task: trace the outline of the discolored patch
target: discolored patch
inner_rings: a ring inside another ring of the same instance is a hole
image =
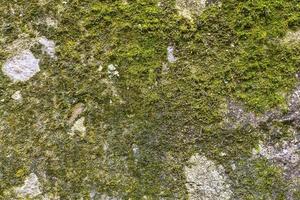
[[[35,58],[35,57],[30,50],[26,50],[21,53],[7,60],[4,64],[2,68],[2,72],[7,76],[14,82],[22,81],[21,82],[27,81],[40,71],[39,63],[39,59]]]
[[[23,186],[19,187],[16,188],[15,191],[17,194],[19,196],[23,198],[28,197],[33,198],[41,194],[42,193],[40,188],[40,184],[37,176],[33,173],[31,173],[26,179]]]
[[[223,167],[215,165],[213,161],[209,160],[204,156],[197,154],[188,159],[190,166],[186,166],[184,169],[187,181],[186,185],[189,195],[189,200],[228,200],[231,198],[232,192],[229,184]]]

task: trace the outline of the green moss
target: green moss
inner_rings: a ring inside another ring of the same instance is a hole
[[[287,187],[287,183],[283,179],[281,169],[273,166],[269,164],[267,160],[261,159],[256,159],[249,162],[240,161],[238,164],[237,170],[232,178],[235,182],[235,188],[236,186],[235,195],[236,197],[247,200],[261,199],[262,200],[267,199],[271,199],[282,200],[286,199]]]
[[[22,183],[26,174],[32,171],[47,175],[47,179],[42,182],[46,193],[56,193],[63,199],[72,199],[87,198],[91,190],[112,196],[119,196],[125,199],[156,199],[163,197],[170,199],[186,199],[185,180],[182,169],[189,157],[195,152],[203,152],[210,158],[226,166],[237,157],[248,158],[261,139],[272,137],[283,139],[285,134],[274,137],[268,127],[244,127],[229,131],[220,125],[223,119],[222,107],[228,98],[243,102],[250,111],[263,112],[272,108],[286,108],[284,95],[292,90],[296,83],[295,75],[299,66],[299,47],[282,45],[279,41],[289,29],[296,29],[299,25],[299,3],[295,0],[269,2],[265,0],[243,1],[230,0],[222,2],[222,6],[212,5],[192,22],[178,15],[173,0],[164,1],[158,7],[158,1],[152,0],[115,1],[75,0],[64,3],[59,0],[53,0],[43,5],[33,0],[23,1],[2,3],[0,7],[1,32],[0,47],[8,46],[21,34],[25,33],[33,37],[38,33],[56,41],[58,61],[54,61],[40,54],[37,47],[32,48],[41,60],[41,72],[28,82],[13,84],[5,77],[1,75],[0,84],[0,95],[5,101],[0,106],[0,144],[1,148],[0,165],[3,176],[0,186],[0,197],[6,198],[6,190]],[[276,186],[269,181],[283,182],[279,170],[263,161],[258,161],[251,166],[256,175],[252,177],[239,177],[238,181],[243,183],[235,189],[242,199],[257,198],[253,194],[257,189],[262,199],[270,198],[271,191],[275,191],[277,199],[283,198],[284,184]],[[85,115],[87,131],[86,137],[71,137],[67,133],[71,127],[67,124],[69,113],[77,103],[85,103]],[[120,74],[120,78],[114,77],[108,85],[103,79],[109,79],[106,68],[110,64],[114,64]],[[57,29],[47,27],[41,20],[49,16],[57,18],[60,24]],[[166,63],[167,46],[172,44],[175,48],[176,63]],[[17,90],[21,90],[24,100],[20,105],[11,101],[10,96]],[[8,55],[4,48],[0,48],[0,63],[3,63]],[[138,157],[132,152],[133,144],[140,148]],[[164,73],[162,67],[165,63],[169,69]],[[102,72],[96,71],[101,64],[103,68]],[[16,14],[8,12],[12,6]],[[220,156],[221,152],[227,153],[225,157]],[[276,126],[286,126],[280,123]],[[236,174],[230,178],[235,179]]]

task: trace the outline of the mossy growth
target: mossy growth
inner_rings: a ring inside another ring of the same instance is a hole
[[[92,190],[96,192],[95,200],[103,194],[128,199],[187,199],[183,169],[190,156],[196,152],[201,152],[229,169],[229,163],[237,158],[249,158],[252,150],[262,140],[272,134],[264,128],[243,127],[229,131],[220,125],[223,119],[222,106],[229,99],[243,102],[249,110],[259,113],[274,108],[285,109],[285,97],[296,84],[295,74],[299,69],[300,46],[288,46],[279,42],[289,30],[299,28],[300,18],[300,6],[298,0],[281,0],[275,1],[259,0],[247,1],[227,0],[206,8],[200,16],[191,21],[179,15],[174,0],[159,1],[155,0],[78,0],[60,1],[21,0],[16,2],[5,1],[0,4],[1,35],[0,44],[0,61],[1,65],[11,54],[5,49],[23,33],[31,37],[44,36],[56,42],[57,60],[52,60],[40,53],[36,45],[31,49],[41,60],[41,72],[26,83],[11,83],[7,77],[0,76],[0,176],[0,198],[8,199],[8,190],[22,183],[28,173],[35,172],[40,176],[44,194],[59,196],[63,199],[88,199]],[[276,198],[283,198],[286,192],[280,170],[265,161],[256,161],[251,164],[252,176],[239,179],[240,185],[234,186],[235,194],[242,199],[257,198],[253,193],[258,190],[262,199],[272,198],[270,191],[280,190]],[[80,102],[85,105],[84,117],[87,130],[85,138],[78,135],[72,137],[67,134],[71,127],[67,122],[73,107]],[[175,46],[176,63],[167,63],[167,49],[168,45]],[[17,90],[22,90],[23,102],[17,103],[11,100],[11,95]],[[110,77],[106,70],[111,63],[116,67],[120,76]],[[46,17],[56,18],[59,24],[57,28],[47,26],[45,22]],[[239,176],[232,171],[231,180]],[[226,153],[226,157],[219,156],[221,152]],[[283,183],[276,186],[271,181]]]

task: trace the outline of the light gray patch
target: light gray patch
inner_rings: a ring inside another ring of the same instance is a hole
[[[191,166],[186,166],[184,169],[187,181],[186,185],[189,195],[189,200],[228,200],[232,197],[232,192],[228,183],[227,177],[226,177],[224,168],[221,166],[216,166],[213,161],[209,160],[204,156],[197,154],[188,159]]]
[[[48,16],[45,20],[45,22],[47,25],[47,26],[55,28],[59,27],[58,26],[58,21],[56,19],[49,17]]]
[[[24,198],[28,196],[31,198],[33,198],[41,194],[42,193],[40,189],[40,184],[38,180],[38,177],[33,173],[31,173],[26,179],[23,186],[19,187],[16,188],[15,191],[17,195]]]
[[[225,109],[226,111],[224,114],[224,120],[223,122],[225,126],[225,128],[231,130],[231,129],[235,129],[241,127],[249,126],[249,125],[256,128],[260,125],[268,121],[273,121],[278,120],[282,117],[282,113],[275,109],[270,111],[268,111],[260,115],[258,115],[255,113],[250,111],[246,111],[246,110],[243,105],[236,102],[230,100],[227,104]]]
[[[172,63],[176,62],[177,59],[175,58],[174,53],[174,47],[172,46],[168,46],[167,51],[167,58],[168,62]]]
[[[114,64],[110,64],[109,66],[108,64],[108,73],[110,78],[117,77],[119,77],[119,73],[116,68]]]
[[[227,105],[227,107],[224,121],[228,129],[234,129],[248,125],[253,125],[251,126],[257,127],[258,125],[258,121],[257,117],[254,113],[250,112],[246,112],[242,106],[232,101],[229,101]]]
[[[82,103],[77,103],[72,109],[71,115],[69,119],[68,118],[68,123],[69,125],[73,124],[76,119],[83,113],[85,109],[85,105]]]
[[[96,195],[97,194],[95,190],[91,190],[89,196],[90,196],[90,200],[94,200]]]
[[[22,96],[20,91],[16,91],[11,97],[12,99],[19,102],[22,101]]]
[[[282,43],[285,44],[299,44],[300,40],[300,30],[296,31],[294,31],[288,32],[284,38],[283,37]]]
[[[198,16],[202,13],[206,6],[206,0],[176,0],[176,7],[180,15],[190,20],[192,20],[192,16],[194,15]]]
[[[49,40],[45,37],[40,37],[38,40],[38,41],[42,46],[42,51],[52,58],[56,58],[55,53],[55,42],[51,40]]]
[[[20,81],[23,82],[27,81],[40,71],[39,64],[39,59],[36,59],[35,57],[30,50],[26,50],[13,57],[8,59],[4,64],[1,71],[13,81],[16,82]]]
[[[82,137],[84,137],[86,132],[86,128],[84,124],[85,118],[86,117],[82,117],[80,118],[76,121],[75,122],[71,129],[71,132],[69,134],[72,136],[74,136],[76,132],[79,132],[80,133]]]
[[[283,141],[282,144],[274,144],[276,145],[265,144],[261,141],[258,149],[254,149],[253,152],[253,157],[256,158],[261,156],[266,158],[277,165],[281,167],[284,171],[284,175],[289,179],[295,178],[296,177],[300,178],[300,143],[296,136],[293,140],[289,141]]]
[[[134,144],[132,146],[132,151],[135,158],[138,158],[140,153],[140,149],[139,149],[138,145]]]

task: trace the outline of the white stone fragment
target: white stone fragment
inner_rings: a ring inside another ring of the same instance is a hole
[[[31,173],[26,179],[23,186],[19,187],[16,188],[15,191],[17,195],[23,198],[27,197],[33,198],[41,194],[42,193],[40,189],[40,184],[38,180],[38,177],[33,173]]]
[[[11,97],[13,100],[18,101],[22,101],[22,96],[20,91],[16,91]]]
[[[47,37],[40,37],[38,40],[38,41],[42,46],[42,51],[48,55],[52,58],[56,58],[55,53],[55,42],[46,38]]]
[[[172,63],[176,62],[176,59],[174,55],[174,47],[172,46],[168,46],[167,51],[167,58],[168,62]]]
[[[19,54],[7,60],[4,64],[1,71],[13,81],[16,82],[20,81],[22,82],[27,81],[40,71],[39,64],[39,59],[36,59],[30,50],[25,50]]]
[[[86,128],[84,124],[85,118],[86,117],[82,117],[80,118],[76,121],[75,122],[71,129],[71,132],[69,134],[72,136],[74,136],[76,132],[78,132],[82,135],[80,136],[84,136],[86,132]]]
[[[50,17],[48,17],[45,19],[45,24],[46,22],[47,26],[57,28],[58,26],[58,21],[57,20]]]
[[[290,43],[298,44],[300,41],[300,30],[293,32],[292,31],[287,33],[285,37],[283,38],[282,42],[284,43],[288,43],[292,44]]]
[[[192,16],[195,15],[199,16],[202,13],[206,6],[206,0],[176,0],[176,7],[180,15],[190,20],[192,20]]]
[[[138,157],[139,155],[139,151],[140,153],[139,147],[135,144],[133,144],[132,147],[132,149],[134,157]]]
[[[228,183],[224,168],[221,166],[216,166],[213,161],[209,160],[204,156],[198,155],[200,154],[196,154],[190,158],[189,162],[192,166],[186,166],[184,169],[187,181],[186,185],[189,195],[189,200],[228,200],[231,198],[232,192]]]
[[[108,73],[110,78],[115,77],[119,77],[119,73],[116,68],[115,65],[111,64],[109,65],[108,66]]]

